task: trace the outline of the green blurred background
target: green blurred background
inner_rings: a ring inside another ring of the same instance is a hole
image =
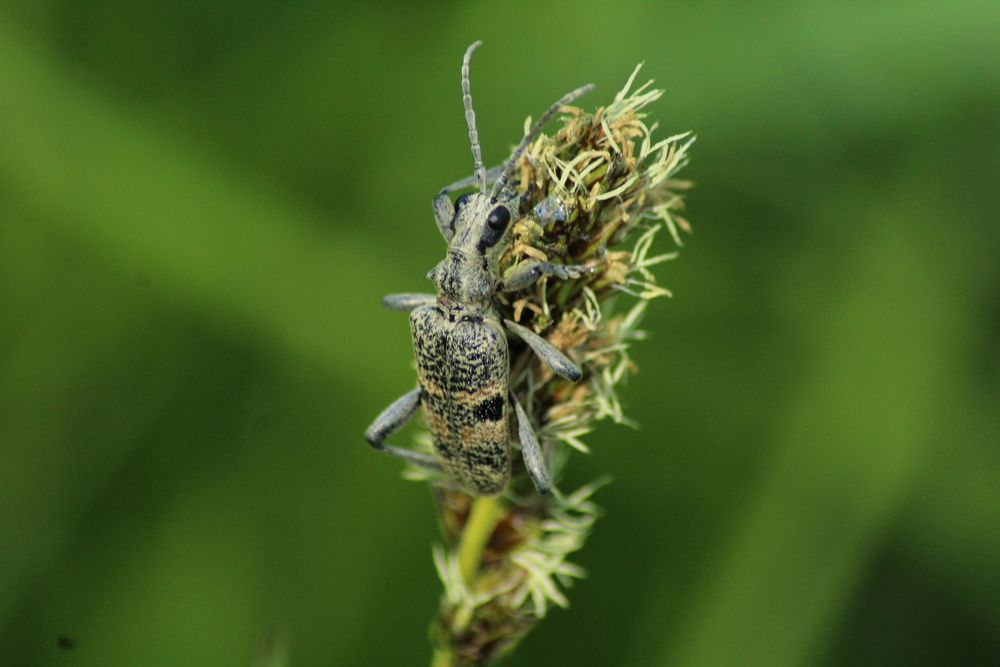
[[[678,261],[662,267],[661,279],[677,296],[654,304],[646,323],[652,338],[634,351],[642,370],[623,394],[641,430],[605,425],[591,437],[593,456],[573,458],[566,488],[610,472],[616,481],[598,494],[607,514],[577,560],[592,572],[522,645],[512,665],[1000,665],[1000,229],[996,220],[1000,151],[1000,4],[993,2],[575,3],[386,3],[4,0],[0,16],[0,665],[251,665],[271,636],[286,644],[293,665],[422,665],[430,657],[425,633],[440,592],[429,554],[437,535],[428,488],[401,480],[399,463],[370,451],[360,436],[372,416],[415,382],[405,318],[379,309],[383,292],[427,289],[423,275],[443,254],[429,204],[434,191],[471,170],[459,94],[460,54],[475,37],[486,42],[473,64],[473,87],[487,164],[499,162],[519,136],[524,118],[588,79],[599,85],[586,106],[608,102],[639,60],[668,94],[653,110],[665,133],[693,129],[700,135],[687,176],[698,181],[686,211],[696,228]]]

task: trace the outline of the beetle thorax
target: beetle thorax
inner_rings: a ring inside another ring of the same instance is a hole
[[[483,309],[489,306],[496,287],[495,273],[484,258],[471,255],[460,249],[450,248],[446,258],[435,267],[430,276],[435,284],[440,299],[447,305],[461,306],[475,310]]]

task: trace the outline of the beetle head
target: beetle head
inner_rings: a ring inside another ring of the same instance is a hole
[[[454,236],[451,243],[451,248],[459,248],[471,255],[477,255],[490,260],[496,260],[505,246],[510,230],[519,215],[520,197],[511,189],[506,189],[496,196],[487,193],[475,192],[461,195],[455,202]]]
[[[518,145],[504,164],[499,176],[491,188],[487,187],[486,174],[483,164],[471,95],[469,72],[472,53],[481,45],[481,41],[476,41],[468,47],[463,59],[462,72],[462,84],[463,102],[474,162],[474,173],[479,191],[460,196],[455,203],[455,215],[451,227],[456,231],[449,247],[471,255],[475,253],[491,262],[501,254],[513,223],[519,215],[520,198],[510,184],[510,179],[522,154],[540,133],[545,123],[553,117],[561,108],[593,88],[592,84],[585,85],[565,95],[540,116]]]

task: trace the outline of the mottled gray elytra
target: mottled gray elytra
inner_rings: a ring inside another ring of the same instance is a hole
[[[410,329],[420,385],[388,406],[368,428],[364,437],[374,448],[421,466],[445,471],[468,494],[490,497],[504,492],[510,477],[511,459],[508,424],[512,407],[525,464],[534,486],[543,494],[552,488],[544,456],[526,413],[509,388],[509,358],[506,330],[520,337],[556,373],[574,382],[581,378],[581,369],[548,341],[516,323],[501,320],[492,300],[497,291],[516,291],[529,286],[546,274],[564,279],[580,277],[587,268],[528,260],[501,278],[497,264],[509,240],[510,229],[519,212],[520,198],[509,182],[519,157],[557,111],[594,87],[590,84],[576,89],[559,99],[537,120],[504,164],[492,169],[484,170],[470,91],[469,66],[472,54],[482,43],[478,41],[469,46],[463,58],[461,84],[465,114],[474,161],[473,176],[444,187],[432,201],[436,224],[448,245],[447,256],[428,273],[437,294],[395,294],[384,297],[385,307],[410,313]],[[412,416],[421,405],[434,444],[435,456],[384,444],[384,439],[404,425]],[[478,191],[462,195],[452,204],[450,193],[475,185]]]

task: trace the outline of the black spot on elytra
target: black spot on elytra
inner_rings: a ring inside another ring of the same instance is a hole
[[[499,421],[503,415],[503,399],[500,395],[496,395],[479,403],[474,409],[474,415],[477,421],[481,422],[488,421]]]

